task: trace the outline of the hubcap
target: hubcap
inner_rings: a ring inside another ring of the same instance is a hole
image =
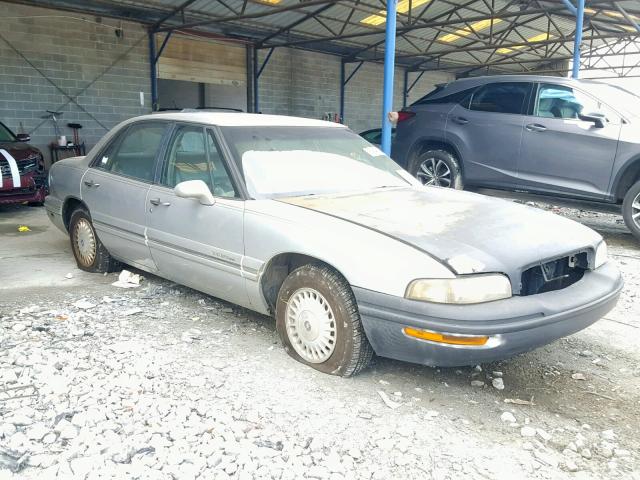
[[[332,354],[335,348],[336,340],[336,322],[331,307],[323,295],[315,289],[309,288],[301,288],[294,292],[289,300],[286,311],[286,327],[287,335],[295,350],[303,359],[311,363],[321,363],[327,360]]]
[[[93,264],[96,253],[96,243],[94,231],[89,222],[86,219],[82,218],[76,223],[74,235],[76,251],[81,262],[86,266]]]
[[[452,184],[451,171],[445,162],[442,160],[434,158],[428,158],[421,163],[417,173],[418,179],[425,185],[432,185],[446,187],[451,187]]]
[[[636,226],[640,227],[640,194],[638,194],[632,203],[631,210],[632,210],[631,215],[633,220],[636,225]]]

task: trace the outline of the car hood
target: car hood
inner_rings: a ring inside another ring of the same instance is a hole
[[[395,238],[427,253],[445,264],[457,274],[485,272],[501,272],[510,276],[515,293],[519,291],[522,271],[534,265],[580,251],[588,251],[590,259],[602,238],[596,232],[578,223],[539,209],[473,193],[433,187],[387,189],[349,195],[310,196],[278,199],[290,204],[337,217]]]
[[[25,159],[31,157],[36,154],[40,154],[40,151],[26,143],[20,142],[0,142],[0,149],[6,150],[17,161]]]

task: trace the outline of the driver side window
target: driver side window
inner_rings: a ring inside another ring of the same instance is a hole
[[[186,125],[177,127],[169,146],[162,176],[161,183],[169,188],[173,188],[179,183],[191,180],[201,180],[208,186],[213,195],[221,197],[237,197],[236,192],[230,177],[226,169],[219,149],[211,134],[201,127]]]
[[[536,107],[536,115],[542,117],[564,119],[579,119],[579,115],[595,115],[602,116],[604,120],[609,122],[618,123],[620,117],[603,104],[594,98],[570,87],[565,85],[543,84],[540,87]]]

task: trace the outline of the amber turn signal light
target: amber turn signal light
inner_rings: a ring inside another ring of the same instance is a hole
[[[489,338],[486,336],[462,336],[439,333],[425,330],[408,327],[403,328],[403,332],[408,336],[424,340],[453,345],[478,346],[482,346],[486,344]]]

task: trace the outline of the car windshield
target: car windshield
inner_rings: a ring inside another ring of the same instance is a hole
[[[1,123],[0,124],[0,142],[13,142],[17,141],[17,139],[10,130]]]
[[[249,193],[254,198],[269,198],[359,191],[385,187],[407,186],[415,183],[412,177],[379,149],[346,128],[324,127],[222,127],[222,132],[244,176]]]
[[[584,82],[583,85],[587,91],[605,103],[622,113],[628,116],[638,116],[640,111],[640,97],[621,87],[598,82]]]

